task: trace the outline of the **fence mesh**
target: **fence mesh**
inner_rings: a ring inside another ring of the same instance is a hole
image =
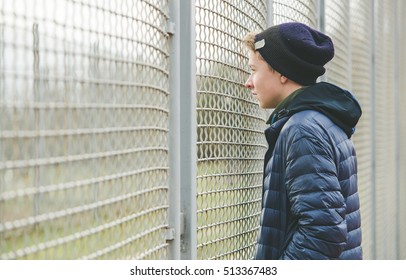
[[[363,252],[365,257],[371,256],[374,241],[373,238],[373,221],[374,217],[373,212],[373,190],[371,180],[374,175],[372,171],[372,167],[373,157],[371,152],[373,151],[373,140],[374,134],[372,129],[373,117],[373,102],[371,96],[371,90],[372,86],[370,82],[372,75],[372,47],[371,43],[372,37],[372,6],[370,2],[366,1],[350,1],[350,7],[351,15],[350,19],[351,37],[351,66],[352,91],[356,96],[362,107],[362,117],[357,126],[353,139],[356,148],[358,163],[358,183],[361,207],[361,215],[363,235]]]
[[[376,170],[376,221],[376,239],[383,241],[376,244],[377,252],[377,258],[382,259],[395,258],[396,250],[396,238],[395,234],[396,222],[396,207],[386,207],[389,205],[396,205],[396,161],[395,156],[397,152],[395,151],[396,144],[395,91],[394,47],[394,24],[395,6],[393,1],[386,2],[377,2],[378,7],[375,10],[380,13],[375,15],[375,30],[376,70],[375,81],[376,95],[375,99],[376,121]]]
[[[326,72],[325,76],[327,81],[348,89],[350,88],[351,81],[350,77],[351,73],[350,54],[350,49],[348,45],[350,41],[350,31],[349,0],[341,1],[326,0],[325,3],[325,32],[330,36],[334,43],[334,48],[335,50],[334,57],[326,66]]]
[[[318,27],[317,26],[317,17],[318,19],[317,10],[317,0],[273,0],[273,24],[278,24],[291,21],[300,22],[304,23],[314,28]]]
[[[48,0],[22,1],[0,1],[1,18],[0,23],[1,84],[0,91],[0,179],[0,246],[1,258],[49,259],[94,258],[166,258],[165,230],[167,225],[168,115],[168,40],[166,32],[167,7],[166,1],[54,1]]]
[[[181,202],[169,200],[169,191],[183,189],[169,185],[168,171],[178,168],[168,160],[171,139],[183,136],[180,131],[169,131],[169,121],[171,97],[189,93],[169,92],[171,82],[179,78],[169,70],[170,37],[167,32],[169,17],[169,6],[176,6],[177,0],[122,0],[108,1],[86,0],[0,0],[0,259],[167,259],[174,252],[183,250],[167,244],[180,244],[181,232],[169,231],[169,206]],[[361,103],[363,114],[353,138],[357,151],[359,188],[361,201],[364,259],[406,259],[405,199],[406,119],[404,110],[406,83],[405,21],[406,3],[402,1],[264,0],[237,1],[225,0],[196,0],[196,9],[183,17],[194,17],[196,22],[196,65],[197,108],[197,178],[196,215],[186,215],[197,219],[197,248],[187,248],[197,253],[197,259],[252,259],[259,224],[263,163],[266,145],[263,133],[268,112],[259,109],[256,101],[243,86],[248,76],[247,57],[239,41],[249,31],[261,31],[269,25],[297,20],[318,29],[319,24],[335,43],[336,56],[328,65],[325,80],[351,90]],[[169,25],[173,38],[181,37],[176,26]],[[180,219],[181,213],[171,213],[171,220]]]
[[[249,31],[263,29],[266,25],[266,7],[263,1],[202,1],[196,1],[197,59],[197,110],[198,134],[197,221],[198,225],[197,234],[198,245],[197,252],[199,259],[246,259],[252,257],[259,221],[263,159],[265,148],[263,134],[265,117],[251,95],[243,86],[247,77],[247,60],[240,45],[240,38]]]

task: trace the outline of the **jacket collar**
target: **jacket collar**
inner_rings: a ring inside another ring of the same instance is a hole
[[[298,112],[306,110],[312,110],[320,112],[327,116],[347,134],[349,139],[354,132],[356,125],[362,113],[360,105],[354,96],[348,91],[340,88],[332,84],[324,82],[321,82],[316,84],[296,90],[287,97],[279,104],[271,115],[267,123],[272,124],[286,116],[290,116]]]
[[[280,118],[265,130],[265,136],[269,146],[269,148],[273,150],[273,148],[282,129],[284,125],[288,120],[289,118],[289,116],[285,116],[281,118]]]

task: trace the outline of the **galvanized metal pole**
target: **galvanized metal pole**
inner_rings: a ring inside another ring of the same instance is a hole
[[[375,4],[375,0],[370,1],[371,18],[370,25],[371,35],[371,64],[370,77],[371,107],[371,132],[372,138],[371,151],[371,174],[374,174],[371,178],[371,201],[372,224],[371,226],[372,230],[371,235],[372,244],[371,245],[372,259],[376,259],[377,255],[377,249],[376,245],[377,239],[376,214],[377,214],[376,209],[377,202],[376,195],[376,176],[375,178],[376,170],[376,108],[375,101],[376,97],[375,84],[375,79],[376,75],[375,70],[376,65],[375,64],[375,19],[376,21],[375,13],[376,9]]]
[[[180,195],[181,191],[180,186],[180,98],[180,48],[180,31],[179,33],[180,4],[178,0],[171,0],[169,3],[169,18],[167,24],[167,32],[169,36],[169,84],[170,82],[169,116],[169,191],[168,197],[169,203],[169,215],[168,220],[169,226],[167,236],[167,241],[169,244],[169,253],[168,258],[174,260],[180,259],[180,239],[181,235],[180,216]]]
[[[318,26],[317,27],[321,32],[325,33],[325,1],[323,0],[318,0],[317,9],[318,20],[317,23]],[[318,82],[321,82],[326,81],[326,77],[325,74],[318,78]]]
[[[394,86],[395,96],[394,100],[395,114],[395,154],[395,196],[396,212],[395,241],[395,245],[396,251],[395,253],[396,259],[400,259],[400,222],[400,202],[401,204],[400,195],[400,153],[397,151],[400,151],[400,116],[399,112],[400,96],[400,78],[399,73],[400,69],[399,65],[400,57],[399,45],[400,29],[400,13],[398,13],[398,8],[400,8],[399,1],[395,0],[394,9],[393,13],[395,25],[394,28],[394,70]]]
[[[318,14],[318,28],[321,32],[325,33],[325,1],[323,0],[318,0],[317,10]]]
[[[180,13],[179,26],[178,30],[180,41],[180,91],[180,171],[181,209],[184,228],[181,241],[181,259],[197,259],[197,207],[196,203],[197,169],[197,150],[196,146],[197,140],[197,124],[196,101],[196,45],[195,22],[195,1],[181,0],[179,9]]]
[[[347,9],[348,15],[348,20],[347,25],[349,33],[348,36],[348,49],[349,47],[348,55],[347,60],[348,58],[348,67],[349,71],[348,78],[348,88],[352,93],[353,89],[352,70],[353,72],[352,55],[353,52],[352,47],[352,34],[351,15],[351,6],[349,2],[348,4],[348,11]]]
[[[267,3],[267,27],[270,27],[274,25],[274,17],[273,2],[275,1],[271,0],[268,0]]]
[[[2,81],[0,84],[0,103],[5,104],[6,100],[5,93],[6,89],[5,88],[5,61],[5,40],[4,29],[5,25],[1,19],[0,21],[0,77],[0,81]],[[5,203],[0,203],[0,226],[5,222]],[[6,180],[4,175],[0,177],[0,193],[3,194],[6,188],[5,185]],[[5,141],[1,140],[0,143],[0,150],[5,154],[6,148]],[[0,240],[5,240],[5,233],[3,230],[0,234]],[[1,105],[0,107],[3,111],[3,106],[5,105]],[[3,156],[3,160],[8,158]],[[1,244],[2,249],[4,244]],[[4,171],[7,172],[7,170]],[[7,173],[2,173],[5,174]]]

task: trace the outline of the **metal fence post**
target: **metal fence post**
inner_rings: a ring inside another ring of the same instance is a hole
[[[371,153],[372,157],[371,168],[371,174],[376,174],[376,153],[375,155],[376,147],[376,124],[375,95],[375,82],[374,84],[376,74],[375,73],[375,15],[376,9],[375,4],[375,0],[372,0],[370,3],[372,12],[371,19],[371,68],[370,73],[371,81],[370,85],[371,99],[371,109],[372,107],[371,116],[371,124],[372,138]],[[377,239],[376,218],[376,179],[375,175],[371,177],[371,190],[372,194],[371,209],[373,219],[371,220],[372,224],[372,246],[371,250],[372,254],[372,259],[376,259],[377,255],[377,250],[376,245]]]
[[[395,102],[394,106],[395,110],[395,129],[395,151],[400,151],[400,132],[400,116],[399,111],[400,97],[399,93],[401,89],[400,88],[400,80],[399,73],[400,69],[399,64],[400,59],[399,44],[399,39],[400,31],[399,33],[400,19],[400,13],[398,13],[398,1],[396,0],[395,2],[393,14],[395,23],[394,26],[394,63],[394,86],[395,96],[394,100]],[[395,234],[396,254],[395,252],[396,259],[400,259],[400,222],[400,202],[401,204],[400,195],[400,157],[398,152],[395,159],[395,180],[396,212],[396,225]]]
[[[317,10],[318,16],[318,27],[320,31],[324,33],[325,31],[325,1],[323,0],[318,0],[318,4],[317,6],[318,12]]]
[[[318,28],[321,32],[325,33],[325,1],[323,0],[318,0],[317,7],[317,18]],[[323,82],[326,81],[326,77],[325,74],[321,76],[318,79],[319,82]]]
[[[349,37],[349,42],[348,65],[349,72],[350,72],[348,76],[348,88],[352,93],[353,89],[353,81],[352,77],[353,75],[352,71],[353,71],[352,57],[353,53],[352,46],[353,46],[352,39],[352,26],[350,22],[351,22],[351,11],[350,2],[348,5],[348,9],[347,11],[349,15],[348,18],[348,24],[349,34],[348,39]]]
[[[183,0],[180,3],[180,15],[178,32],[180,40],[180,107],[180,170],[181,209],[183,220],[183,231],[181,243],[181,259],[197,259],[197,213],[196,195],[197,157],[197,153],[196,144],[197,140],[196,103],[196,57],[195,12],[195,1]]]
[[[175,0],[169,1],[169,18],[167,24],[167,31],[170,37],[169,52],[169,77],[170,89],[169,132],[169,208],[169,215],[168,219],[169,225],[169,235],[173,234],[173,236],[168,236],[169,246],[169,253],[168,258],[174,260],[180,259],[180,237],[181,233],[180,220],[180,169],[180,137],[179,133],[180,129],[180,84],[179,80],[180,76],[180,68],[179,64],[180,56],[180,51],[179,13],[179,1]]]
[[[267,3],[267,26],[270,27],[274,25],[274,17],[273,2],[275,1],[271,0],[268,0]]]

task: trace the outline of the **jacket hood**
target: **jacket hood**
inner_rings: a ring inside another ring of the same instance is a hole
[[[268,123],[271,124],[285,116],[290,116],[298,112],[306,110],[313,110],[321,112],[331,119],[334,123],[344,130],[349,139],[353,133],[362,113],[361,108],[358,102],[350,92],[332,84],[324,82],[321,82],[310,86],[300,89],[289,96],[276,108],[269,118]]]

